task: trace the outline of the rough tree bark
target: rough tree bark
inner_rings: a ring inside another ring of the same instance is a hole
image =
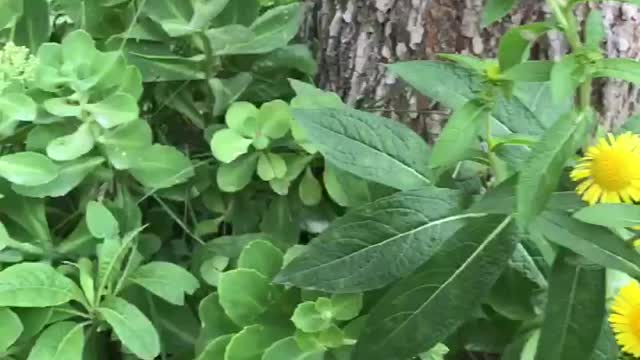
[[[542,0],[522,0],[520,6],[501,22],[483,30],[480,23],[483,0],[306,0],[307,15],[302,35],[313,42],[321,70],[317,80],[322,88],[338,92],[348,104],[361,108],[378,111],[409,124],[417,131],[432,141],[439,133],[447,114],[429,100],[417,94],[385,70],[384,64],[413,59],[433,59],[437,53],[458,53],[495,57],[497,40],[509,27],[543,19],[548,15]],[[605,46],[609,56],[640,58],[640,12],[636,6],[608,3],[602,6],[608,33],[608,40]],[[638,105],[638,88],[616,81],[600,84],[594,96],[600,106],[604,124],[615,126],[633,113]],[[566,51],[566,45],[560,37],[552,35],[538,47],[536,57],[554,58]]]

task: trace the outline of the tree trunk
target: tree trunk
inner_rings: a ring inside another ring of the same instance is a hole
[[[482,29],[480,23],[483,0],[307,0],[307,16],[302,35],[314,43],[321,71],[317,78],[320,87],[336,92],[349,104],[362,109],[377,111],[406,123],[433,142],[448,114],[427,98],[418,94],[385,70],[385,64],[413,59],[434,59],[437,53],[457,53],[488,57],[495,57],[499,37],[510,27],[544,19],[548,14],[541,0],[522,0],[520,6],[498,24]],[[640,12],[636,6],[612,4],[602,5],[608,31],[607,54],[613,57],[640,57]],[[596,102],[600,105],[604,123],[610,126],[618,124],[635,111],[638,95],[637,88],[616,81],[600,84],[595,93]],[[566,51],[566,45],[560,36],[551,34],[538,48],[534,56],[541,58],[555,58]],[[586,13],[585,9],[580,9],[579,15]]]

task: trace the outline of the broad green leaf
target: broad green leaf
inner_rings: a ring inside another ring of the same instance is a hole
[[[225,115],[225,121],[229,128],[234,130],[243,136],[250,138],[254,138],[258,129],[257,120],[260,111],[251,103],[242,101],[240,102],[236,102],[231,105]]]
[[[75,101],[68,98],[52,98],[44,101],[43,104],[44,109],[51,114],[61,117],[80,117],[82,112],[82,108],[80,104]]]
[[[527,164],[520,173],[517,188],[517,204],[518,218],[524,224],[530,223],[545,207],[552,193],[556,188],[566,162],[575,150],[574,137],[578,124],[575,116],[571,114],[563,117],[547,131],[539,142],[532,148],[532,157],[528,160]]]
[[[41,154],[33,152],[20,152],[0,157],[0,177],[3,177],[15,184],[29,186],[35,186],[44,184],[52,180],[58,176],[59,171],[59,167],[45,156]]]
[[[116,126],[128,123],[138,119],[139,111],[136,98],[126,93],[114,93],[114,94],[95,104],[89,104],[84,107],[91,113],[95,119],[103,128],[108,129],[112,128]]]
[[[101,144],[101,147],[105,153],[113,167],[119,170],[123,170],[131,168],[135,163],[140,154],[150,148],[152,144],[152,131],[148,123],[142,120],[137,120],[111,129],[97,138],[97,142]]]
[[[24,94],[18,93],[8,93],[0,96],[0,113],[5,114],[5,120],[11,120],[32,121],[36,118],[37,112],[37,106],[33,99]]]
[[[229,106],[232,103],[238,99],[251,83],[253,79],[251,73],[241,72],[232,77],[223,79],[217,78],[210,80],[209,83],[215,98],[215,102],[213,112],[214,116],[222,115]]]
[[[48,157],[57,161],[67,161],[74,160],[87,153],[93,149],[95,142],[90,123],[84,123],[73,133],[53,140],[49,143],[46,149]]]
[[[188,81],[189,80],[201,80],[206,78],[199,59],[185,58],[174,56],[170,58],[156,58],[154,59],[142,56],[139,54],[129,52],[125,54],[127,58],[127,62],[132,65],[137,67],[140,71],[144,82]]]
[[[122,78],[122,81],[117,91],[117,92],[124,93],[130,95],[136,99],[139,100],[143,92],[142,77],[141,71],[134,66],[127,66],[125,73]]]
[[[43,307],[60,305],[70,301],[79,299],[80,290],[73,281],[63,275],[47,264],[23,262],[9,267],[0,272],[0,306],[21,307]]]
[[[89,33],[83,30],[77,30],[66,35],[62,41],[62,56],[65,64],[73,66],[72,70],[77,72],[80,66],[85,66],[84,70],[90,63],[93,57],[96,52],[95,47],[95,42]],[[84,56],[79,56],[81,54]]]
[[[332,323],[331,313],[324,313],[318,310],[314,301],[308,301],[298,304],[290,320],[295,324],[296,328],[304,332],[311,333],[319,332],[328,329]]]
[[[133,176],[146,187],[153,188],[167,188],[185,182],[194,175],[194,168],[189,159],[184,154],[174,147],[165,145],[154,144],[143,152],[134,163],[130,171]]]
[[[444,243],[437,253],[414,273],[394,286],[376,305],[371,312],[363,332],[356,346],[354,359],[368,359],[403,360],[417,355],[428,350],[445,339],[477,309],[502,271],[513,251],[518,239],[512,226],[510,226],[511,218],[498,215],[474,220],[458,231]],[[463,295],[465,301],[451,301]]]
[[[76,187],[91,173],[106,160],[102,157],[84,157],[69,162],[65,162],[60,168],[58,176],[51,181],[41,185],[33,186],[13,185],[12,189],[17,193],[24,196],[40,198],[47,197],[59,197],[67,194]]]
[[[352,210],[344,216],[335,221],[320,236],[313,240],[304,253],[292,260],[276,278],[277,282],[314,290],[320,290],[333,293],[353,293],[380,288],[412,272],[436,253],[445,240],[471,218],[483,216],[483,214],[459,214],[463,199],[461,192],[445,189],[428,188],[420,190],[400,192]]]
[[[478,135],[478,130],[484,126],[487,119],[488,113],[487,109],[476,101],[470,101],[462,107],[454,112],[451,116],[433,148],[431,159],[431,167],[449,167],[464,159],[469,150],[472,146]]]
[[[24,2],[24,11],[23,15],[17,23],[15,30],[14,40],[16,44],[25,46],[35,53],[41,44],[49,40],[51,28],[50,23],[51,22],[49,4],[48,0],[29,0]]]
[[[97,310],[99,314],[113,329],[116,335],[125,346],[138,357],[144,360],[154,360],[161,352],[159,336],[153,325],[145,315],[135,306],[120,298],[112,297],[107,299]]]
[[[287,337],[274,343],[268,348],[267,348],[262,356],[261,360],[280,360],[284,359],[291,360],[323,360],[324,356],[323,352],[305,352],[301,350],[294,337]]]
[[[227,315],[238,325],[243,326],[253,324],[258,317],[267,310],[273,299],[273,289],[268,278],[256,271],[251,269],[238,269],[225,272],[220,276],[218,286],[219,300]]]
[[[502,74],[502,78],[519,82],[546,82],[550,81],[551,73],[555,62],[544,60],[536,60],[534,61],[526,61],[513,66]]]
[[[247,0],[242,2],[230,1],[221,13],[213,21],[214,26],[222,26],[230,24],[239,24],[249,26],[253,23],[258,16],[261,8],[261,5],[258,0]]]
[[[183,306],[185,294],[192,295],[199,287],[199,282],[193,275],[183,268],[173,263],[156,261],[141,266],[137,269],[129,276],[129,280],[134,282],[160,297],[173,304]]]
[[[57,323],[47,328],[38,338],[29,355],[28,360],[79,360],[83,359],[83,354],[85,338],[83,325],[68,321]]]
[[[551,71],[551,88],[554,100],[558,102],[562,100],[573,96],[582,79],[582,67],[579,63],[576,55],[567,55],[562,57],[559,62],[556,62]]]
[[[226,349],[224,360],[261,360],[264,351],[277,341],[287,336],[285,329],[256,324],[246,327],[232,337]]]
[[[264,240],[255,240],[248,244],[242,251],[238,260],[237,268],[252,269],[257,271],[269,279],[273,278],[281,269],[283,262],[283,252],[269,242]]]
[[[89,201],[86,210],[86,221],[89,230],[94,237],[103,239],[117,237],[120,231],[118,222],[111,212],[101,203],[94,201]]]
[[[224,359],[224,355],[227,347],[232,338],[236,334],[225,334],[227,335],[222,335],[216,338],[211,341],[204,347],[202,351],[196,359],[199,360]]]
[[[350,320],[356,318],[362,309],[363,305],[363,294],[334,294],[331,298],[331,309],[333,317],[337,320],[343,321]]]
[[[406,190],[429,185],[431,173],[428,165],[429,147],[419,136],[405,126],[390,120],[360,111],[347,109],[336,110],[332,109],[321,109],[309,110],[295,109],[293,113],[295,118],[304,129],[309,138],[318,149],[333,165],[366,179],[402,190]]]
[[[12,345],[13,345],[20,336],[24,330],[23,325],[19,317],[12,311],[8,308],[0,308],[0,352],[4,352]]]
[[[315,177],[312,172],[308,167],[300,182],[299,189],[299,196],[303,204],[307,206],[316,206],[321,202],[322,198],[322,187],[319,181]]]
[[[265,152],[260,154],[257,165],[257,173],[260,178],[265,181],[270,181],[276,178],[282,178],[286,176],[287,170],[287,166],[285,161],[283,157],[275,153]]]
[[[609,58],[601,60],[594,73],[594,77],[598,78],[602,77],[623,80],[637,84],[640,83],[640,64],[637,60],[624,58]]]
[[[209,25],[211,20],[223,11],[224,9],[231,0],[193,0],[193,16],[189,23],[190,28],[199,29],[207,28]]]
[[[19,317],[24,329],[21,335],[21,339],[31,339],[41,332],[44,327],[49,323],[53,312],[53,308],[50,307],[46,308],[20,308],[14,309],[15,312]]]
[[[258,116],[260,124],[260,133],[272,139],[279,139],[287,134],[293,121],[293,119],[289,105],[285,102],[281,100],[275,100],[264,104],[260,108]]]
[[[574,255],[564,251],[556,260],[551,273],[549,294],[543,323],[535,359],[544,360],[589,359],[594,351],[595,344],[600,334],[602,325],[605,315],[605,272],[604,268],[583,263],[581,259]]]
[[[224,335],[236,332],[239,330],[238,326],[227,316],[219,302],[219,297],[217,293],[211,293],[200,302],[198,311],[202,326],[196,349],[203,349],[212,340]]]
[[[0,29],[3,29],[14,24],[17,20],[23,13],[23,0],[0,0]]]
[[[599,49],[602,42],[605,38],[606,34],[603,22],[603,16],[602,12],[596,9],[591,9],[586,21],[585,28],[585,45],[592,48]]]
[[[235,192],[243,189],[249,184],[256,170],[258,159],[258,153],[251,153],[240,157],[231,163],[227,164],[223,164],[218,168],[217,175],[217,183],[220,189],[225,192]]]
[[[250,146],[253,140],[244,137],[233,129],[224,129],[217,131],[213,136],[210,145],[214,156],[222,162],[227,164],[232,162],[242,155],[247,153]]]
[[[482,17],[482,26],[485,27],[500,19],[509,13],[516,4],[517,4],[518,0],[487,0],[484,6]]]
[[[59,122],[57,123],[36,125],[27,135],[25,143],[27,151],[42,152],[46,151],[46,148],[49,143],[56,138],[71,134],[76,130],[76,125],[66,122]]]
[[[555,211],[542,213],[531,226],[530,232],[542,235],[546,239],[558,245],[565,247],[595,263],[606,267],[619,270],[634,276],[640,276],[640,255],[629,245],[606,229],[601,227],[583,223],[563,212]]]
[[[574,214],[574,217],[583,222],[591,224],[614,228],[619,228],[632,227],[640,225],[640,206],[628,204],[597,204],[593,206],[584,207]]]
[[[552,28],[549,24],[543,23],[530,23],[510,29],[500,40],[498,54],[498,58],[501,70],[504,72],[508,70],[512,67],[528,59],[531,46],[537,39]]]

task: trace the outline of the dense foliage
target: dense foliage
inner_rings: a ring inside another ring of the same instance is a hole
[[[640,286],[632,279],[640,275],[640,255],[634,245],[636,226],[640,225],[640,145],[640,117],[632,118],[606,137],[591,102],[593,79],[605,77],[640,83],[640,64],[632,59],[606,59],[600,47],[605,35],[600,12],[592,9],[583,27],[572,13],[581,0],[549,0],[551,19],[510,29],[501,40],[497,60],[442,53],[442,61],[412,61],[388,65],[388,69],[423,94],[453,111],[437,143],[432,147],[405,125],[346,106],[337,95],[311,85],[318,68],[308,47],[295,39],[304,16],[303,4],[289,0],[0,0],[0,259],[0,358],[18,360],[182,359],[187,360],[440,360],[495,354],[506,360],[604,360],[640,357]],[[556,61],[528,59],[531,45],[551,31],[562,32],[573,50]],[[484,16],[487,24],[501,17],[515,1],[490,0]]]

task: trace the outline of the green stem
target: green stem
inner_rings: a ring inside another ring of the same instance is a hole
[[[204,66],[205,79],[206,83],[205,85],[208,108],[208,114],[210,114],[209,123],[212,123],[213,112],[215,101],[214,95],[210,85],[210,81],[214,78],[215,74],[213,70],[214,60],[214,56],[212,48],[208,38],[204,32],[200,32],[199,35],[202,42],[205,57]]]

